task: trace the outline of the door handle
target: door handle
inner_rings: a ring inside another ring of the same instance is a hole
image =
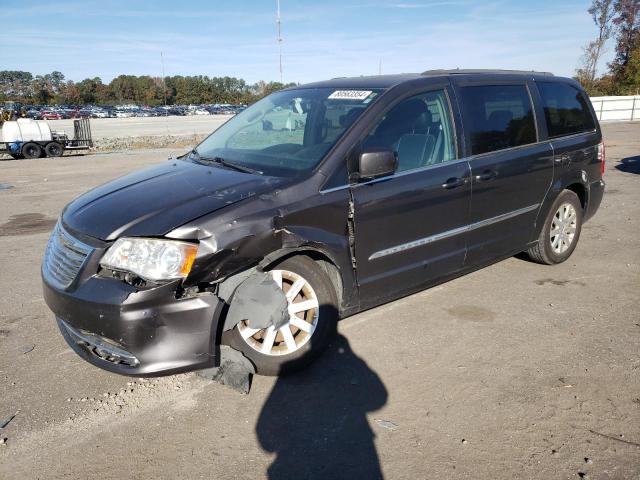
[[[487,181],[497,177],[497,172],[496,172],[492,170],[487,170],[482,173],[477,175],[474,177],[476,181]]]
[[[442,184],[442,188],[449,189],[451,189],[456,188],[465,184],[466,184],[466,180],[462,178],[457,177],[453,177],[448,179],[447,179],[445,183]]]
[[[569,164],[571,159],[569,155],[565,154],[558,156],[555,157],[555,161],[556,163],[560,163],[564,165],[568,165]]]

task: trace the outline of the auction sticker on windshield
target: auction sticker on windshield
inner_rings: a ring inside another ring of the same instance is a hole
[[[367,98],[373,91],[357,90],[336,90],[330,95],[329,95],[328,99],[349,100],[363,100]]]

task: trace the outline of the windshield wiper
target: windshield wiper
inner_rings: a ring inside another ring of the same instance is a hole
[[[222,166],[246,173],[257,174],[263,174],[262,171],[228,161],[223,158],[218,156],[210,157],[203,157],[196,149],[192,149],[191,153],[197,160],[203,163],[216,163]]]

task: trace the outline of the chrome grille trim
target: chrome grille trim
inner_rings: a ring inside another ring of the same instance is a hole
[[[43,275],[47,281],[53,286],[63,290],[68,288],[77,276],[80,270],[91,253],[93,248],[81,242],[70,235],[58,222],[53,230],[45,251],[42,267]]]

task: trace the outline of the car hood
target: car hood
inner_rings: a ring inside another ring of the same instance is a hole
[[[187,222],[239,201],[276,188],[283,181],[278,178],[246,173],[213,166],[207,166],[186,161],[172,160],[160,165],[135,172],[93,189],[74,200],[65,209],[62,216],[63,223],[71,229],[86,235],[103,240],[112,240],[122,236],[161,236]]]

